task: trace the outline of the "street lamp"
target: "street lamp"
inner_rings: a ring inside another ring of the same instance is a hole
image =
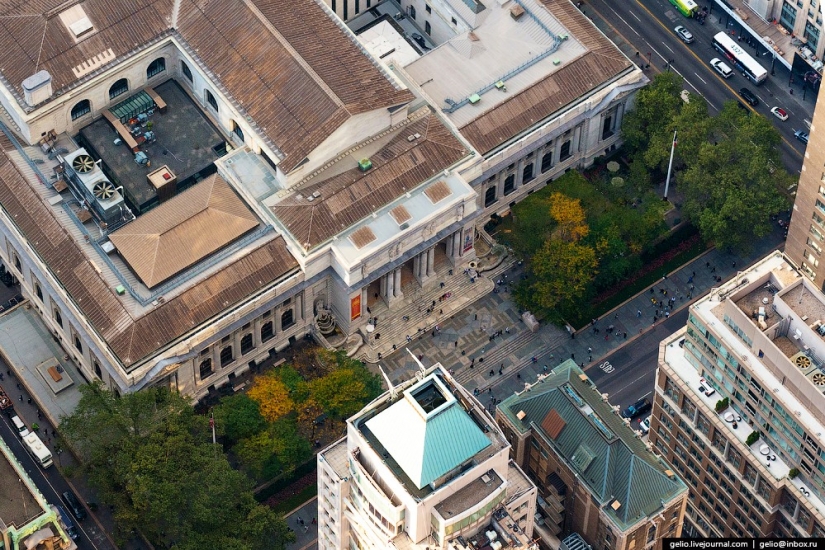
[[[647,52],[648,60],[647,68],[648,66],[649,68],[652,62],[652,52]]]
[[[771,75],[774,76],[775,76],[774,66],[776,59],[776,54],[774,53],[773,55],[771,67]]]
[[[671,59],[666,61],[665,67],[668,73],[669,71],[670,73],[670,69],[672,65],[672,64],[675,60],[676,59]]]

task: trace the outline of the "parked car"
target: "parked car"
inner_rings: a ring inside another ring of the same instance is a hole
[[[755,106],[759,104],[759,101],[755,94],[746,88],[741,88],[739,91],[740,96],[751,106]]]
[[[647,435],[650,429],[650,416],[648,416],[640,422],[640,431],[641,429],[643,435]]]
[[[794,132],[794,136],[799,140],[806,144],[808,143],[809,139],[809,135],[808,133],[803,131],[804,130],[798,130]]]
[[[675,27],[674,31],[676,32],[677,36],[687,44],[694,42],[694,37],[691,32],[684,27],[685,26],[679,26]]]
[[[789,116],[787,112],[783,109],[777,106],[771,109],[771,113],[778,118],[783,121],[784,121],[788,120]]]
[[[64,502],[77,520],[81,521],[86,518],[86,511],[72,491],[64,491],[61,496]]]
[[[622,413],[623,418],[631,419],[631,420],[644,414],[650,411],[653,406],[648,398],[641,398],[625,409]]]

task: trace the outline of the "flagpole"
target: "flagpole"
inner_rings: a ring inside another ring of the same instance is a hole
[[[675,147],[677,143],[677,133],[675,129],[673,139],[672,146],[667,174],[663,200],[667,200],[668,193],[669,187],[669,183],[671,175],[673,159],[674,157]]]

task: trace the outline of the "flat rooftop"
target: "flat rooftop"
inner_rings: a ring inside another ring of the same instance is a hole
[[[522,135],[583,104],[601,92],[607,93],[609,85],[621,79],[628,85],[641,87],[648,79],[572,2],[556,2],[549,0],[504,0],[490,3],[476,18],[477,25],[473,30],[460,34],[403,68],[403,72],[423,90],[460,130],[462,135],[482,154],[490,155],[511,143]],[[524,12],[515,19],[511,14],[511,10]]]
[[[491,469],[474,480],[450,496],[439,503],[435,508],[443,519],[447,520],[463,513],[488,497],[501,489],[503,481],[494,470]]]
[[[4,440],[0,445],[0,520],[7,525],[14,525],[18,529],[43,513],[39,502],[29,488],[26,481],[31,482],[18,462],[17,469],[10,460],[15,460]],[[20,477],[26,477],[25,481]]]
[[[103,160],[104,168],[113,183],[124,186],[125,195],[131,206],[137,208],[136,215],[154,205],[157,200],[157,192],[147,179],[147,174],[166,164],[177,178],[179,191],[193,175],[204,172],[203,177],[208,176],[215,160],[220,157],[225,146],[225,139],[207,118],[201,110],[175,81],[170,79],[153,89],[168,106],[164,115],[156,110],[149,120],[157,141],[140,145],[140,150],[148,156],[151,166],[137,164],[133,153],[126,144],[113,145],[117,134],[111,123],[103,117],[80,130],[80,138],[94,156]],[[122,95],[124,100],[139,92],[135,90]]]

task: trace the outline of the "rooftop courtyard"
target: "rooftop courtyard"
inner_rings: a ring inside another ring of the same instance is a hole
[[[159,204],[158,192],[148,181],[147,175],[164,165],[176,176],[178,193],[214,172],[214,161],[225,153],[225,140],[200,109],[174,80],[167,81],[153,89],[166,104],[165,114],[156,110],[143,125],[142,131],[150,131],[146,123],[151,122],[151,130],[155,135],[155,140],[142,143],[138,147],[148,158],[148,164],[137,164],[135,155],[125,143],[114,145],[118,135],[111,122],[103,116],[80,131],[79,141],[93,155],[103,160],[103,168],[114,185],[123,185],[125,198],[136,215]],[[127,121],[126,128],[132,127]],[[124,101],[132,98],[127,96]]]

